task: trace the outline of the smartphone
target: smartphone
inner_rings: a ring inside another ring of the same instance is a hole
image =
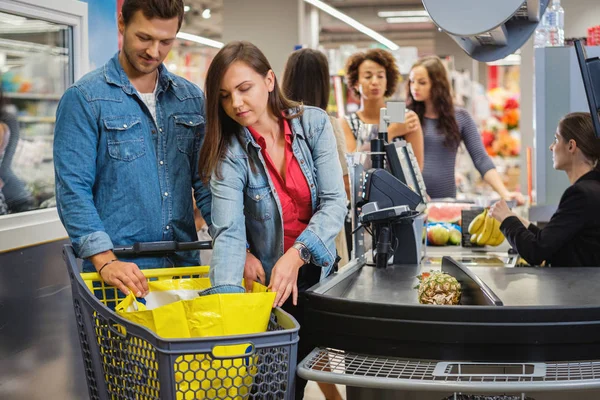
[[[404,123],[405,119],[406,109],[406,103],[402,101],[388,101],[386,105],[387,109],[387,116],[390,118],[389,123]]]

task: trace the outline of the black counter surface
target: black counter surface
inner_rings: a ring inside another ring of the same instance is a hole
[[[307,317],[303,333],[318,345],[362,353],[423,359],[503,362],[600,360],[600,268],[531,268],[475,267],[469,268],[500,297],[505,306],[473,305],[441,306],[419,304],[415,287],[418,283],[416,276],[421,272],[440,269],[432,266],[391,266],[386,269],[378,269],[368,266],[353,265],[305,293]]]
[[[468,267],[480,278],[503,300],[505,306],[600,306],[600,268],[515,268],[493,267]],[[323,294],[361,302],[401,305],[418,304],[417,290],[413,289],[418,283],[416,276],[422,272],[439,269],[439,267],[391,266],[386,269],[378,269],[366,266],[351,276],[346,284],[335,286]]]

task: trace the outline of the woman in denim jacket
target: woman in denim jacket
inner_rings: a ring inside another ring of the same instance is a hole
[[[302,106],[286,99],[280,92],[276,78],[265,56],[256,46],[247,42],[232,42],[222,48],[212,61],[206,77],[206,133],[200,156],[200,169],[203,180],[210,181],[212,196],[213,250],[210,276],[212,287],[204,293],[230,293],[243,292],[242,279],[261,281],[277,292],[275,304],[289,311],[302,323],[302,304],[297,305],[298,294],[332,273],[336,257],[334,239],[342,227],[347,212],[343,179],[332,126],[326,113],[322,109]],[[257,259],[244,267],[247,248]],[[303,352],[300,348],[299,361]]]

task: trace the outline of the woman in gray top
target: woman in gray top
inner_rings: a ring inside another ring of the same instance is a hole
[[[484,179],[503,199],[509,200],[515,199],[520,204],[524,204],[524,197],[519,193],[508,191],[485,150],[475,123],[466,110],[455,108],[452,102],[449,82],[446,70],[440,59],[434,56],[429,56],[421,59],[412,66],[407,87],[407,107],[418,115],[423,129],[425,157],[422,173],[428,194],[433,198],[456,197],[455,170],[456,154],[461,141],[463,141],[476,167]]]

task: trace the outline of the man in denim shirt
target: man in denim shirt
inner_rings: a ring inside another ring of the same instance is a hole
[[[132,289],[137,297],[147,294],[148,286],[140,269],[199,264],[197,252],[189,252],[169,257],[153,258],[117,259],[112,250],[115,246],[130,245],[136,242],[165,241],[197,241],[190,191],[193,187],[195,200],[205,220],[210,224],[211,196],[198,177],[198,156],[204,133],[204,95],[197,86],[168,72],[162,63],[172,46],[183,19],[184,7],[182,0],[125,0],[117,23],[123,36],[123,48],[106,65],[86,75],[66,91],[58,107],[54,146],[57,206],[59,214],[79,257],[84,259],[84,271],[98,271],[105,282],[117,287],[126,294]]]

